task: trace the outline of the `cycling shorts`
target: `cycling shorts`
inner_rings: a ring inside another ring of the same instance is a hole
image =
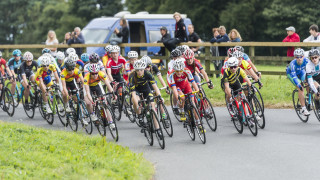
[[[25,73],[26,77],[26,79],[30,81],[32,77],[36,76],[35,75],[34,72],[30,71],[32,72],[27,72]],[[22,74],[19,74],[18,76],[20,80],[21,84],[23,81]]]
[[[100,83],[95,86],[90,86],[90,92],[92,96],[94,94],[98,96],[105,94],[105,90],[104,92],[103,88]]]

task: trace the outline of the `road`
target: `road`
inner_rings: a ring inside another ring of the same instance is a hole
[[[226,108],[215,107],[218,123],[218,127],[216,132],[211,132],[207,127],[207,143],[203,146],[197,136],[195,141],[191,141],[186,131],[180,123],[173,119],[174,134],[173,138],[166,137],[166,146],[165,150],[161,150],[157,143],[153,147],[149,146],[143,135],[135,124],[130,123],[127,118],[123,118],[118,124],[120,138],[118,144],[129,147],[133,151],[139,153],[143,153],[144,157],[153,163],[156,169],[155,179],[160,180],[193,179],[217,179],[236,180],[243,179],[247,180],[280,179],[319,179],[320,154],[320,123],[316,119],[313,113],[308,123],[302,123],[293,110],[279,109],[265,109],[266,123],[266,129],[260,130],[257,137],[252,136],[249,129],[245,128],[243,134],[238,134],[229,118]],[[58,120],[52,125],[48,125],[41,117],[38,110],[34,119],[27,118],[21,106],[16,111],[14,117],[8,117],[6,113],[0,111],[0,119],[9,122],[17,122],[52,129],[69,130],[68,128],[64,128]],[[108,133],[107,137],[112,138]]]

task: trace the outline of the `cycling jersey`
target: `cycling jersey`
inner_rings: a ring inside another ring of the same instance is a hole
[[[107,64],[108,62],[111,58],[110,59],[107,53],[102,57],[102,62],[105,67],[107,67]]]
[[[186,60],[185,63],[185,67],[189,69],[194,76],[195,73],[196,67],[199,71],[203,69],[203,67],[200,62],[199,60],[195,59],[194,58],[193,64],[189,65]]]
[[[90,63],[89,63],[85,65],[84,68],[84,74],[90,73],[89,72]],[[98,63],[100,67],[100,71],[105,71],[105,67],[103,65],[101,61],[98,61],[97,65]]]
[[[251,62],[251,60],[247,54],[245,53],[243,53],[243,59],[247,61],[247,62]]]
[[[233,74],[229,67],[228,69],[225,70],[224,73],[222,80],[224,83],[229,82],[229,84],[233,84],[237,82],[239,82],[239,78],[242,77],[244,80],[247,76],[243,69],[239,68],[238,67],[237,71],[234,73]]]
[[[179,77],[177,76],[175,71],[174,71],[170,74],[168,79],[168,83],[170,87],[176,86],[178,91],[182,91],[185,94],[192,92],[191,86],[190,86],[189,82],[194,82],[194,80],[193,76],[191,72],[188,68],[185,68],[182,75]]]
[[[314,92],[316,93],[318,92],[315,86],[313,81],[315,80],[316,81],[319,83],[320,81],[320,60],[316,66],[313,62],[309,61],[306,66],[306,73],[309,85]]]
[[[15,73],[18,74],[18,70],[21,64],[22,64],[22,60],[21,59],[18,61],[17,62],[13,56],[8,62],[9,63],[7,63],[9,68],[11,69],[9,70],[14,70]]]
[[[77,68],[75,68],[72,74],[68,74],[70,73],[65,69],[61,72],[61,80],[63,80],[67,82],[71,82],[72,81],[76,78],[77,79],[80,77],[82,77],[82,75],[79,69]]]
[[[128,73],[132,71],[134,69],[132,64],[129,62],[128,61],[125,65],[125,71],[123,75],[123,77],[127,82],[128,80]]]
[[[0,71],[2,75],[5,75],[5,70],[7,66],[6,67],[7,63],[6,60],[2,58],[0,58]]]
[[[143,75],[140,77],[138,77],[137,72],[131,73],[129,77],[129,86],[131,91],[137,91],[137,93],[143,93],[143,97],[145,98],[148,96],[152,96],[150,84],[151,86],[156,83],[155,82],[154,78],[151,73],[145,70]]]
[[[107,78],[106,74],[102,71],[100,71],[99,70],[98,75],[95,79],[91,78],[91,74],[89,73],[86,74],[84,78],[84,85],[95,86],[97,86],[101,80],[106,80]]]
[[[112,75],[116,75],[120,74],[120,70],[125,66],[126,62],[126,60],[122,57],[118,57],[118,61],[116,63],[111,57],[107,64],[107,69],[111,69],[111,73]]]
[[[35,75],[36,79],[36,82],[39,86],[39,80],[42,78],[44,82],[47,86],[51,86],[53,83],[51,79],[51,74],[54,74],[52,73],[57,71],[57,70],[53,64],[50,64],[49,67],[48,71],[46,71],[45,72],[44,67],[39,68],[36,73]]]
[[[304,58],[302,64],[298,64],[296,59],[292,60],[286,70],[287,75],[290,80],[292,81],[295,86],[299,86],[300,88],[300,83],[305,80],[305,78],[306,70],[305,72],[306,66],[309,61],[307,58]]]
[[[28,79],[33,75],[35,74],[33,72],[37,70],[38,65],[37,62],[33,61],[32,62],[30,66],[27,65],[27,62],[23,62],[20,67],[20,75],[23,76],[21,75],[26,75],[27,80]],[[23,80],[22,77],[21,78],[20,76],[21,80]]]

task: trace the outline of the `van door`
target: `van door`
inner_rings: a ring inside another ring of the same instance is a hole
[[[131,21],[130,23],[129,21],[130,41],[132,43],[146,43],[146,36],[145,25],[144,21]],[[131,47],[131,50],[136,51],[138,52],[140,56],[146,55],[147,54],[146,47]]]

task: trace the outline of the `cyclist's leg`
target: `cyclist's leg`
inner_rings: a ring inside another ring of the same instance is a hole
[[[14,78],[12,82],[11,91],[12,95],[16,94],[15,93],[16,83],[16,79]]]
[[[139,109],[138,101],[140,100],[139,96],[137,95],[137,91],[133,91],[131,94],[132,98],[131,97],[133,105],[133,106],[136,113],[136,114],[140,114]]]
[[[20,82],[25,90],[24,92],[24,96],[27,104],[28,101],[29,93],[29,90],[27,86],[29,84],[24,80],[27,80],[28,76],[27,78],[26,74],[22,75],[21,74],[21,78]]]
[[[300,103],[302,107],[305,107],[305,101],[304,93],[303,89],[302,91],[298,88],[294,82],[293,78],[289,75],[291,74],[287,74],[287,76],[291,83],[297,88],[298,92],[298,96]],[[298,80],[299,84],[301,84],[301,80],[299,78]],[[315,85],[317,88],[316,82],[315,80]],[[304,80],[305,78],[304,76],[304,78],[302,77]]]

